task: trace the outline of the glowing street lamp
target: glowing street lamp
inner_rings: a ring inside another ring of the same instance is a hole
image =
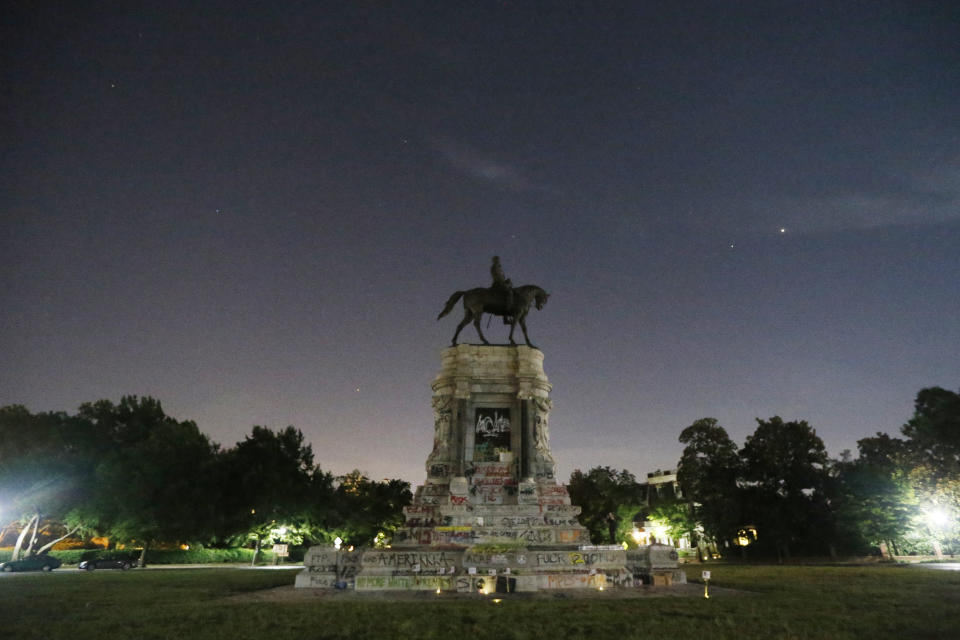
[[[654,521],[652,528],[652,532],[656,541],[661,544],[669,544],[667,534],[669,530],[668,527],[661,523]]]
[[[937,560],[943,559],[943,554],[941,545],[937,534],[948,526],[951,520],[950,516],[944,508],[935,504],[925,510],[924,519],[931,530],[933,534],[932,539],[932,544]]]
[[[925,512],[925,519],[930,527],[938,530],[946,528],[950,521],[949,515],[947,514],[946,510],[939,506],[935,506]]]
[[[336,552],[336,568],[335,566],[336,578],[335,585],[337,589],[345,588],[346,584],[342,581],[343,573],[341,558],[341,548],[343,541],[338,535],[334,541],[334,545]]]

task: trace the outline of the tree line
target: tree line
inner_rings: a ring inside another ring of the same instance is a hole
[[[786,421],[777,416],[757,422],[756,430],[739,448],[715,418],[702,418],[682,430],[678,440],[685,446],[677,466],[678,495],[664,498],[649,494],[630,473],[600,466],[585,473],[576,470],[570,479],[570,494],[584,510],[581,520],[596,541],[629,542],[630,529],[648,519],[658,522],[676,538],[686,534],[699,548],[768,556],[862,554],[887,551],[891,554],[960,552],[960,394],[934,386],[922,390],[916,395],[914,415],[900,429],[900,438],[883,433],[859,440],[856,459],[847,450],[834,460],[829,457],[822,440],[805,420]]]
[[[32,413],[19,404],[0,407],[0,517],[17,529],[14,554],[40,553],[67,536],[102,536],[146,550],[151,544],[181,542],[223,547],[282,542],[295,545],[328,542],[339,536],[347,545],[373,544],[379,533],[388,535],[403,522],[402,507],[411,500],[409,483],[399,480],[372,481],[357,471],[338,479],[315,464],[312,448],[299,430],[291,426],[277,431],[259,425],[233,447],[223,448],[204,435],[193,421],[179,421],[165,414],[158,399],[125,395],[117,404],[107,400],[83,404],[74,415],[63,412]]]
[[[382,544],[403,521],[402,509],[411,499],[409,483],[399,480],[372,481],[356,471],[338,479],[315,464],[312,448],[294,426],[277,431],[259,425],[231,448],[221,448],[190,422],[167,417],[157,399],[126,396],[116,403],[106,400],[83,404],[75,414],[60,412],[32,413],[19,404],[0,408],[0,522],[15,522],[17,552],[39,552],[66,536],[102,536],[143,548],[156,543],[185,542],[224,547],[280,541],[295,545],[328,542],[339,536],[348,545]],[[654,495],[629,472],[603,467],[573,472],[568,486],[573,503],[582,506],[581,520],[595,542],[630,542],[633,528],[654,520],[674,538],[687,535],[699,549],[785,557],[795,554],[864,554],[882,548],[894,554],[960,551],[960,394],[933,386],[917,393],[914,414],[900,429],[900,437],[880,433],[858,441],[858,457],[846,452],[832,460],[815,430],[806,421],[762,420],[740,448],[715,418],[702,418],[681,431],[679,440],[684,446],[677,468],[678,491]]]

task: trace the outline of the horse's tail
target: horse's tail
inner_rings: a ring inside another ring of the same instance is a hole
[[[452,311],[456,303],[461,297],[464,293],[464,291],[457,291],[449,298],[444,308],[438,316],[437,318],[438,320],[442,318]]]

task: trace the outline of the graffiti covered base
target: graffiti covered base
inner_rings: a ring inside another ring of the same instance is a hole
[[[529,346],[485,345],[459,345],[442,351],[441,370],[431,383],[434,420],[433,446],[426,460],[426,481],[416,489],[411,505],[404,509],[405,523],[394,535],[391,549],[335,553],[331,548],[313,547],[305,559],[306,570],[297,577],[297,586],[327,588],[343,584],[361,590],[391,590],[526,591],[627,586],[643,582],[650,573],[649,562],[620,548],[591,547],[587,529],[578,522],[580,507],[572,504],[566,486],[557,483],[549,439],[552,387],[543,369],[544,353]],[[671,566],[657,571],[677,570],[675,550]]]

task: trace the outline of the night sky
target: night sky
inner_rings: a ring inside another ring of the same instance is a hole
[[[129,394],[157,396],[172,417],[192,420],[224,447],[241,440],[254,424],[303,429],[323,469],[422,482],[433,435],[430,385],[462,312],[435,321],[451,292],[489,284],[490,257],[497,254],[514,284],[536,283],[553,295],[527,322],[554,387],[551,442],[560,477],[601,464],[638,474],[676,465],[680,431],[699,417],[715,416],[739,444],[755,429],[754,418],[807,419],[835,456],[878,430],[893,432],[910,416],[915,393],[924,386],[960,388],[960,2],[293,2],[36,3],[12,1],[0,19],[3,98],[0,102],[0,403],[72,412],[83,402]],[[504,343],[507,329],[491,322],[488,338]]]

